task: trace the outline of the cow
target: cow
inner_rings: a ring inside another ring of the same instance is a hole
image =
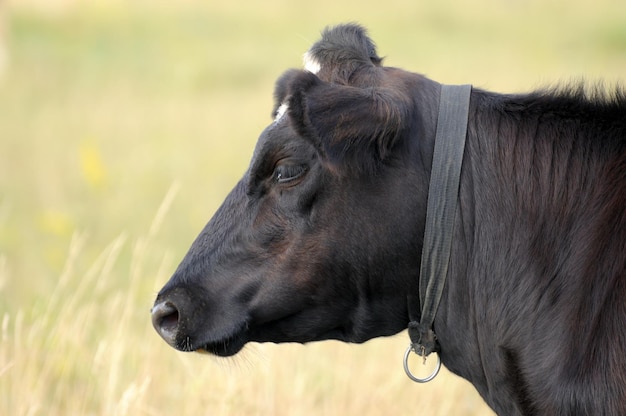
[[[219,356],[233,356],[249,342],[298,343],[335,339],[356,344],[406,330],[418,287],[439,106],[442,85],[424,76],[384,65],[365,29],[354,23],[327,28],[305,55],[305,69],[289,69],[276,82],[273,121],[260,135],[248,169],[191,246],[178,268],[157,296],[152,312],[153,326],[167,343],[178,350],[205,352]],[[440,361],[452,372],[470,381],[494,411],[502,415],[626,415],[626,94],[619,87],[610,92],[583,84],[520,94],[499,94],[476,88],[471,89],[446,281],[434,319]]]

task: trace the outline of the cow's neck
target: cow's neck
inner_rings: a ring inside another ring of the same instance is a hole
[[[475,211],[475,192],[479,192],[482,184],[477,182],[472,174],[477,161],[471,158],[472,144],[474,130],[470,124],[466,138],[466,147],[458,199],[458,204],[452,240],[451,253],[447,271],[448,275],[438,310],[434,326],[441,346],[440,356],[441,360],[448,370],[470,381],[488,403],[492,403],[490,397],[494,391],[492,380],[488,380],[484,368],[484,363],[490,359],[480,347],[476,324],[482,319],[474,304],[475,300],[472,293],[476,289],[470,277],[470,264],[475,254],[476,227],[477,215]],[[475,124],[477,102],[473,99],[469,119]],[[474,92],[473,97],[479,96],[482,92]]]
[[[502,327],[503,313],[497,306],[507,304],[511,293],[507,291],[505,282],[515,281],[507,264],[508,260],[497,253],[511,253],[515,244],[510,227],[515,215],[504,202],[509,196],[511,190],[500,182],[504,175],[501,155],[497,150],[498,140],[504,140],[499,131],[504,120],[494,119],[490,94],[474,90],[459,194],[459,204],[446,285],[435,322],[435,328],[441,344],[441,360],[448,370],[470,381],[488,404],[500,414],[517,414],[513,403],[502,399],[511,395],[505,357],[507,345],[503,335],[508,329]],[[484,342],[495,338],[497,342]]]

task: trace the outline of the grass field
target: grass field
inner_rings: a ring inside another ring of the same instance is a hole
[[[175,352],[158,337],[149,323],[149,311],[157,290],[166,282],[186,249],[246,167],[258,134],[269,121],[274,80],[287,68],[300,66],[301,56],[325,25],[354,20],[368,26],[388,64],[414,70],[444,83],[467,83],[509,93],[583,78],[612,85],[626,75],[626,1],[582,0],[372,1],[319,0],[312,2],[269,0],[264,2],[75,0],[16,0],[0,4],[9,63],[0,77],[0,415],[492,415],[470,384],[445,372],[428,385],[415,385],[405,377],[400,363],[407,341],[406,333],[356,346],[330,342],[307,345],[249,345],[240,356],[225,360]]]

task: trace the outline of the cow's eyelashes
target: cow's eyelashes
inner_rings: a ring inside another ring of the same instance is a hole
[[[302,165],[284,164],[276,166],[273,175],[273,179],[278,183],[287,183],[295,180],[301,177],[305,174],[307,170],[306,166]]]

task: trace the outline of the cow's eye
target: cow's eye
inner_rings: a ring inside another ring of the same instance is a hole
[[[306,171],[306,166],[300,165],[283,164],[276,166],[273,176],[277,183],[286,183],[292,181],[301,177]]]

